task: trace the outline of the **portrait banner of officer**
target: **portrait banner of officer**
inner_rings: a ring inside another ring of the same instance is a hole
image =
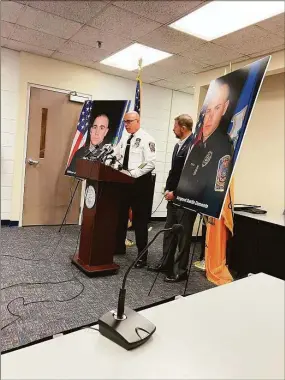
[[[191,209],[199,213],[219,219],[227,193],[231,177],[233,173],[248,124],[271,57],[268,56],[230,73],[211,82],[196,125],[193,143],[189,150],[177,189],[177,197],[175,203],[187,209]]]
[[[66,175],[72,176],[76,176],[76,160],[88,156],[91,152],[96,155],[96,150],[100,151],[100,149],[106,144],[116,144],[117,142],[118,131],[122,128],[124,115],[129,109],[130,105],[130,101],[126,100],[97,100],[95,101],[86,101],[83,106],[77,126],[76,132],[72,144],[65,172]]]

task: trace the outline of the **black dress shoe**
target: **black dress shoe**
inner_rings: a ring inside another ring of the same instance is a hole
[[[146,266],[147,266],[147,262],[144,260],[140,260],[135,264],[135,268],[142,268]]]
[[[169,275],[164,278],[164,280],[165,282],[174,283],[186,280],[187,278],[187,274],[185,271],[183,274],[177,275]]]
[[[154,266],[148,266],[147,270],[150,271],[154,272],[158,273],[156,272],[166,273],[168,271],[167,268],[164,267],[160,264],[158,264]]]

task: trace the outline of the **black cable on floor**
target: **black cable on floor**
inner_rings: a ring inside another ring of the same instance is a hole
[[[22,319],[23,318],[19,315],[12,312],[9,307],[11,303],[18,299],[23,299],[23,306],[26,306],[30,304],[40,303],[57,302],[67,302],[72,300],[80,296],[83,292],[85,288],[85,285],[75,276],[71,266],[71,269],[73,276],[71,279],[55,282],[49,281],[45,282],[23,283],[13,284],[9,286],[0,289],[2,290],[10,288],[21,285],[25,286],[26,285],[50,285],[66,283],[76,280],[77,281],[81,284],[82,288],[78,294],[66,300],[45,300],[33,301],[26,303],[25,302],[25,298],[23,297],[18,297],[12,300],[7,304],[6,308],[10,315],[18,317],[14,321],[10,322],[6,325],[2,327],[1,326],[1,331],[16,322],[20,319]],[[75,251],[73,257],[74,257],[77,251],[78,244],[80,235],[80,231],[78,234]]]
[[[198,239],[199,232],[202,219],[203,219],[203,215],[201,214],[200,213],[200,218],[198,227],[196,235],[196,239],[194,243],[191,257],[190,262],[190,264],[187,273],[187,279],[185,285],[183,296],[187,295],[186,294],[188,284],[193,260],[195,253],[196,244]]]

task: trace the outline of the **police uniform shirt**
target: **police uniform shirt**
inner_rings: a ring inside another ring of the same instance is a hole
[[[142,176],[154,170],[155,169],[156,151],[155,142],[152,136],[145,131],[141,127],[133,136],[130,142],[130,147],[128,165],[128,169],[129,173],[132,177],[137,178]],[[131,135],[127,133],[125,133],[115,149],[115,154],[118,161],[123,164],[124,157],[128,140]]]
[[[201,141],[194,145],[191,150],[185,164],[178,188],[179,196],[202,203],[209,207],[203,209],[206,214],[218,217],[220,212],[227,188],[232,169],[231,160],[233,152],[233,147],[229,136],[222,133],[218,129],[204,142]]]

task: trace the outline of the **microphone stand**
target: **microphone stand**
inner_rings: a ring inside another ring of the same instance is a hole
[[[81,179],[77,179],[77,183],[74,190],[68,206],[63,219],[60,227],[58,231],[59,232],[61,232],[62,227],[66,220],[68,213],[70,209],[76,192],[80,182],[82,181]]]
[[[139,346],[147,341],[156,330],[156,326],[140,314],[125,306],[126,288],[125,290],[127,276],[133,267],[143,256],[149,247],[162,232],[169,231],[173,231],[173,233],[177,233],[181,231],[182,225],[174,225],[172,228],[164,229],[158,232],[154,237],[146,246],[129,267],[124,276],[119,294],[118,305],[117,312],[113,311],[108,312],[101,317],[98,321],[99,328],[99,332],[104,336],[126,349],[129,350]]]
[[[79,178],[77,179],[77,183],[73,193],[66,211],[62,222],[60,227],[58,231],[59,232],[61,232],[62,227],[66,220],[68,213],[70,209],[76,192],[79,185],[79,184],[82,180],[83,179]],[[99,145],[95,145],[94,148],[82,157],[83,159],[87,159],[90,155],[92,156],[94,152],[96,152],[99,147]]]
[[[126,272],[123,279],[121,288],[119,293],[118,306],[116,316],[115,318],[119,320],[123,320],[124,316],[125,297],[126,293],[125,284],[126,286],[126,280],[128,275],[131,270],[144,255],[145,253],[148,249],[150,245],[154,242],[159,235],[164,232],[170,231],[173,229],[171,228],[160,230],[154,237],[146,246],[137,257],[129,267]]]

